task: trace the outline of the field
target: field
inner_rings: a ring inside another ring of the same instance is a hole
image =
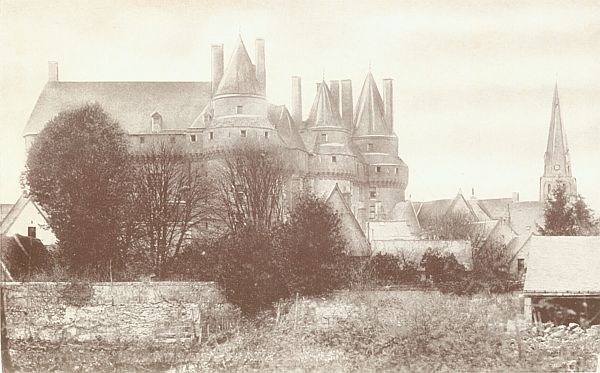
[[[216,329],[209,337],[202,340],[163,344],[108,344],[102,341],[52,344],[36,341],[12,341],[11,352],[13,362],[22,372],[56,371],[75,372],[124,372],[267,371],[320,372],[407,371],[596,371],[596,353],[600,351],[600,330],[596,327],[584,330],[575,325],[565,326],[532,326],[520,320],[520,304],[517,295],[463,297],[420,291],[349,291],[337,293],[325,299],[300,299],[296,302],[282,303],[272,312],[266,313],[252,321],[244,320],[227,329]]]

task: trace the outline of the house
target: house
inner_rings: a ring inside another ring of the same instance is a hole
[[[527,271],[522,295],[525,299],[525,316],[536,322],[554,321],[560,323],[574,322],[600,325],[600,236],[531,236],[521,250],[528,252]]]
[[[14,236],[17,234],[37,238],[46,246],[51,246],[57,243],[56,237],[48,225],[48,217],[43,211],[35,202],[25,195],[21,195],[15,204],[13,204],[0,222],[0,235],[5,236]]]

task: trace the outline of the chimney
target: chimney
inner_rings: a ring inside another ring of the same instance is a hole
[[[292,76],[292,91],[291,114],[293,119],[296,124],[300,124],[302,121],[302,105],[301,82],[301,78],[298,76]]]
[[[383,79],[384,107],[385,116],[385,120],[389,128],[393,130],[393,79]]]
[[[224,69],[223,44],[214,44],[211,48],[212,63],[211,67],[212,71],[212,93],[215,93],[222,78]]]
[[[256,63],[256,77],[259,83],[260,90],[263,95],[266,94],[266,81],[265,58],[265,43],[263,39],[256,39],[255,43]]]
[[[58,62],[54,61],[49,61],[48,64],[48,81],[51,82],[57,82],[59,81],[58,70]]]
[[[338,80],[331,80],[329,85],[331,94],[332,104],[333,108],[337,111],[338,115],[340,115],[339,98],[340,92],[340,81]]]
[[[352,88],[352,84],[351,80],[347,79],[341,81],[341,116],[343,124],[351,131],[353,130],[353,107]]]
[[[513,203],[519,202],[519,193],[517,192],[513,192],[512,195],[512,199]]]

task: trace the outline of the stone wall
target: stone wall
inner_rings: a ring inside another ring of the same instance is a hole
[[[9,339],[30,339],[53,341],[85,341],[94,340],[117,341],[173,341],[197,338],[208,325],[216,319],[230,318],[234,312],[230,306],[225,303],[223,298],[213,283],[188,282],[130,282],[122,283],[4,283],[6,315]]]

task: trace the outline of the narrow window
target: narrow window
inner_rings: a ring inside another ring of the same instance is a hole
[[[139,139],[140,144],[144,144],[145,143],[145,139],[142,135]]]
[[[398,174],[398,169],[396,166],[395,170],[395,174]]]
[[[190,135],[190,140],[191,142],[195,142],[197,141],[196,136],[197,135],[194,134]]]
[[[331,159],[332,163],[336,163],[337,161],[337,159],[335,155],[331,157]]]
[[[371,143],[370,142],[367,146],[367,150],[369,151],[373,151],[373,144]]]
[[[370,206],[370,219],[375,219],[375,215],[376,211],[375,210],[375,206]]]
[[[520,273],[524,272],[525,268],[525,260],[522,258],[518,258],[517,261],[517,269],[518,273]]]
[[[247,137],[247,131],[245,130],[241,130],[240,132],[240,136],[243,137]]]
[[[376,187],[375,189],[374,187],[370,189],[370,194],[369,192],[370,199],[376,199],[377,195],[376,191]]]
[[[237,106],[236,107],[236,114],[242,114],[243,106],[239,105]]]
[[[377,166],[376,168],[376,172],[379,173],[381,173],[381,166]]]
[[[550,194],[551,192],[551,186],[549,183],[547,186],[547,194]]]
[[[267,140],[269,137],[269,132],[265,131],[264,134],[264,136]]]
[[[209,139],[212,140],[214,139],[214,133],[213,132],[209,132]]]
[[[32,226],[29,226],[28,229],[28,237],[36,238],[36,227]]]
[[[321,140],[322,142],[326,142],[328,141],[327,134],[323,133],[322,135],[321,133]]]
[[[161,130],[162,121],[162,117],[158,112],[154,112],[151,116],[151,124],[152,130],[153,132],[157,132]]]

